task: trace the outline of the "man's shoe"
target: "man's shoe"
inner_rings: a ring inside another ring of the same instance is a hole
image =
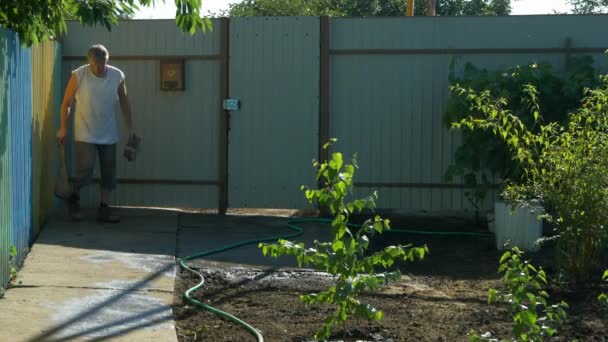
[[[74,193],[68,198],[67,203],[69,216],[72,221],[80,221],[83,219],[83,215],[80,209],[79,199],[80,199],[78,195]]]
[[[98,222],[109,223],[116,223],[120,222],[120,217],[117,215],[112,215],[110,207],[107,205],[103,204],[99,206],[97,213],[97,220]]]

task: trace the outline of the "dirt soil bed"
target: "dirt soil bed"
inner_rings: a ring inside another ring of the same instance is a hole
[[[466,341],[468,332],[473,328],[482,333],[490,332],[493,338],[508,338],[512,325],[505,306],[487,304],[488,288],[497,288],[500,284],[496,270],[500,253],[495,250],[492,238],[485,237],[397,234],[381,236],[371,247],[377,249],[390,244],[409,243],[428,246],[431,253],[423,262],[399,265],[404,275],[402,281],[386,287],[377,293],[363,295],[363,300],[384,311],[385,317],[382,322],[351,321],[343,328],[336,328],[332,341]],[[266,341],[309,341],[332,308],[320,306],[306,306],[299,301],[298,295],[318,292],[330,286],[332,279],[326,274],[300,269],[268,270],[236,267],[224,268],[214,266],[198,268],[205,277],[206,286],[194,295],[198,300],[233,314],[261,331]],[[174,316],[176,320],[178,339],[182,341],[255,341],[254,337],[238,326],[214,315],[185,304],[180,295],[199,282],[197,277],[181,271],[176,279]],[[599,291],[607,288],[594,288],[566,294],[556,294],[553,299],[564,298],[570,305],[568,320],[554,341],[608,341],[608,311],[600,306],[596,299]],[[393,227],[408,228],[425,227],[426,231],[480,230],[463,221],[445,219],[441,220],[425,218],[392,218]],[[535,263],[549,267],[550,252],[546,250],[528,255]]]

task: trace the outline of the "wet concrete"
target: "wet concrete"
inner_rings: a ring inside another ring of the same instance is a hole
[[[56,287],[30,288],[11,288],[0,302],[0,323],[2,327],[0,334],[0,341],[87,341],[98,340],[129,341],[177,341],[173,320],[171,316],[172,293],[115,290]],[[95,286],[112,286],[114,285],[99,283]]]
[[[275,217],[232,215],[227,216],[182,214],[170,211],[121,209],[122,222],[118,224],[99,224],[94,221],[94,211],[88,211],[86,221],[76,223],[66,220],[64,215],[55,216],[44,229],[34,245],[16,279],[0,304],[0,341],[61,341],[76,340],[157,341],[177,341],[172,314],[173,299],[182,296],[174,293],[175,271],[175,256],[183,257],[245,240],[257,240],[294,232],[286,228],[289,217]],[[285,268],[288,270],[271,275],[300,278],[290,273],[289,268],[297,266],[295,258],[284,257],[277,260],[264,257],[256,243],[251,245],[213,255],[189,263],[197,267],[216,267],[239,279],[248,278],[257,279],[269,269]],[[295,239],[310,245],[315,239],[326,240],[331,236],[327,224],[301,224],[305,234]]]
[[[88,212],[86,221],[76,223],[67,221],[63,216],[54,217],[44,229],[34,245],[17,277],[0,303],[0,341],[58,341],[81,340],[154,341],[177,341],[172,315],[173,292],[175,275],[176,215],[170,212],[129,210],[121,212],[123,219],[121,223],[114,225],[97,224],[94,220],[94,213]]]

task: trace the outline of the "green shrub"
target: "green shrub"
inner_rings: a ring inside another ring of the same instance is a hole
[[[479,113],[478,117],[471,115],[454,124],[454,127],[491,132],[508,146],[512,159],[521,165],[522,177],[518,182],[506,181],[503,196],[514,203],[543,205],[547,213],[545,218],[554,224],[557,233],[556,254],[557,265],[572,282],[579,283],[590,281],[599,255],[608,240],[608,153],[608,77],[602,77],[602,84],[599,88],[586,91],[580,107],[569,115],[567,123],[563,125],[555,122],[544,124],[541,117],[537,89],[531,85],[524,86],[525,96],[521,101],[528,104],[529,112],[535,123],[530,129],[510,110],[507,99],[493,97],[489,91],[480,92],[456,86],[451,90],[466,98],[470,106],[470,112]]]
[[[335,285],[317,294],[304,295],[300,297],[301,301],[309,305],[316,304],[328,304],[336,307],[336,311],[325,319],[323,326],[314,336],[315,340],[325,339],[329,337],[336,325],[345,323],[350,316],[380,321],[383,317],[383,312],[366,303],[361,302],[358,297],[362,292],[374,290],[390,281],[397,281],[401,279],[399,270],[376,273],[378,268],[388,269],[398,261],[409,261],[422,260],[428,252],[427,247],[397,246],[390,246],[381,251],[366,255],[370,238],[390,229],[390,222],[377,216],[364,222],[358,230],[354,232],[349,228],[349,219],[352,214],[361,213],[365,208],[374,209],[375,194],[366,199],[358,199],[346,204],[345,199],[352,191],[356,162],[344,165],[342,153],[332,153],[331,161],[322,163],[314,162],[314,166],[318,168],[317,177],[321,187],[317,190],[302,187],[309,202],[327,207],[334,218],[331,225],[333,240],[329,242],[314,241],[314,248],[305,248],[304,244],[280,239],[277,244],[260,244],[263,254],[276,258],[283,255],[292,255],[296,257],[299,265],[311,265],[315,268],[336,276]],[[323,147],[328,148],[334,140]]]
[[[465,64],[462,76],[456,77],[452,63],[450,78],[450,84],[479,93],[486,90],[495,98],[504,98],[511,114],[520,119],[526,128],[534,131],[538,128],[534,119],[530,114],[529,103],[520,100],[526,97],[525,85],[533,85],[537,90],[537,99],[540,109],[539,115],[547,122],[567,123],[567,114],[579,106],[586,87],[591,88],[599,85],[598,71],[593,67],[593,59],[588,56],[572,58],[569,69],[562,73],[558,72],[548,63],[542,63],[518,66],[492,71],[477,68],[470,63]],[[493,183],[504,180],[519,181],[522,175],[522,170],[519,161],[511,159],[509,147],[501,139],[497,139],[490,131],[478,130],[464,130],[462,134],[462,143],[455,152],[454,158],[445,174],[445,178],[450,181],[455,177],[463,177],[464,183],[472,189],[466,193],[467,198],[477,210]],[[449,127],[467,117],[482,118],[481,114],[471,108],[466,93],[453,92],[448,100],[444,114],[444,124]]]
[[[608,296],[606,293],[602,293],[598,298],[598,299],[600,302],[601,303],[607,307],[608,307]],[[608,270],[606,270],[603,275],[602,280],[608,282]]]
[[[537,269],[527,261],[522,260],[523,252],[516,247],[504,253],[500,260],[499,273],[503,273],[502,282],[505,287],[505,291],[498,291],[494,289],[489,290],[488,303],[499,302],[508,304],[513,319],[512,340],[517,341],[536,341],[541,342],[545,338],[553,336],[566,317],[566,310],[569,306],[564,302],[553,305],[548,304],[549,294],[542,288],[548,284],[545,272],[541,269]],[[484,335],[480,336],[474,331],[470,332],[470,341],[474,342],[489,340]]]

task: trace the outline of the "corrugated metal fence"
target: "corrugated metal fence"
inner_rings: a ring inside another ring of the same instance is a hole
[[[31,149],[32,131],[32,90],[31,49],[23,48],[16,34],[11,33],[7,42],[7,49],[9,61],[8,70],[8,98],[10,150],[12,223],[13,237],[12,242],[17,251],[16,262],[20,263],[23,258],[33,236],[31,171],[32,171]]]
[[[178,32],[172,20],[126,21],[110,33],[102,29],[83,28],[73,22],[64,41],[64,83],[70,70],[83,62],[88,46],[99,41],[110,49],[110,62],[125,70],[132,97],[136,124],[145,139],[141,158],[134,165],[120,161],[119,172],[123,185],[117,196],[119,204],[200,207],[301,207],[304,203],[297,184],[314,184],[314,172],[308,161],[320,156],[319,145],[332,136],[341,140],[337,148],[347,155],[358,153],[357,194],[362,195],[374,189],[380,189],[379,207],[415,212],[461,212],[472,208],[463,194],[468,190],[458,180],[446,184],[443,175],[460,141],[460,135],[443,128],[442,117],[448,95],[449,64],[454,61],[461,66],[466,62],[490,69],[542,61],[547,61],[562,69],[569,54],[593,54],[601,64],[608,36],[599,34],[596,28],[608,25],[608,16],[511,16],[507,17],[453,17],[337,19],[310,17],[268,18],[235,18],[214,20],[214,32],[192,37]],[[186,67],[186,90],[182,92],[163,92],[159,90],[159,61],[163,59],[184,59]],[[239,111],[226,112],[220,106],[223,98],[241,99]],[[90,204],[96,203],[96,194],[91,194]],[[489,195],[486,208],[493,206]]]
[[[44,42],[32,48],[32,104],[33,108],[32,117],[32,191],[33,201],[32,206],[34,234],[38,234],[40,228],[45,224],[54,205],[53,184],[52,180],[57,169],[55,157],[56,153],[55,133],[59,118],[60,101],[62,96],[61,81],[61,52],[60,45],[54,42]]]
[[[341,139],[340,149],[349,154],[357,152],[360,167],[357,177],[359,184],[357,194],[362,195],[376,188],[380,190],[379,207],[432,212],[459,211],[471,209],[460,182],[446,183],[443,176],[460,142],[460,135],[443,127],[442,116],[449,93],[449,67],[453,60],[458,70],[467,62],[489,70],[543,61],[551,63],[559,70],[563,70],[568,55],[585,53],[597,56],[598,63],[606,65],[603,53],[608,45],[608,37],[597,33],[597,27],[608,25],[608,16],[510,16],[506,17],[442,17],[341,19],[331,19],[331,86],[330,135]],[[488,196],[485,208],[492,208],[493,196]]]
[[[15,33],[0,28],[0,287],[7,284],[10,274],[9,256],[11,245],[16,248],[17,254],[12,262],[17,265],[21,263],[28,249],[48,214],[53,202],[52,185],[53,136],[55,131],[54,119],[57,113],[55,109],[59,95],[60,78],[53,75],[53,69],[57,73],[60,67],[59,58],[59,50],[55,43],[47,43],[35,48],[24,48]],[[40,103],[39,98],[47,94],[46,103]],[[33,158],[32,150],[36,151]],[[51,55],[45,52],[51,50]]]
[[[88,48],[94,42],[102,42],[109,48],[110,63],[124,71],[137,133],[143,136],[142,148],[136,162],[130,163],[121,157],[126,134],[120,118],[122,144],[118,150],[117,175],[121,184],[116,191],[114,203],[126,205],[189,207],[213,207],[217,205],[218,191],[218,150],[220,130],[218,112],[220,108],[220,90],[218,86],[220,78],[220,37],[217,31],[192,37],[179,31],[172,20],[145,20],[123,22],[111,32],[74,23],[69,24],[69,34],[63,39],[63,84],[66,84],[72,70],[86,62],[85,58]],[[178,92],[160,91],[159,60],[171,59],[175,56],[185,59],[186,90]],[[93,206],[98,204],[98,187],[87,187],[81,195],[83,204]],[[214,26],[219,27],[219,21],[215,20]],[[72,154],[68,147],[68,159]]]
[[[9,32],[5,30],[0,29],[0,286],[4,286],[8,282],[9,258],[9,248],[12,243],[12,219],[11,174],[9,129],[8,72],[9,61],[8,54],[8,48]]]

